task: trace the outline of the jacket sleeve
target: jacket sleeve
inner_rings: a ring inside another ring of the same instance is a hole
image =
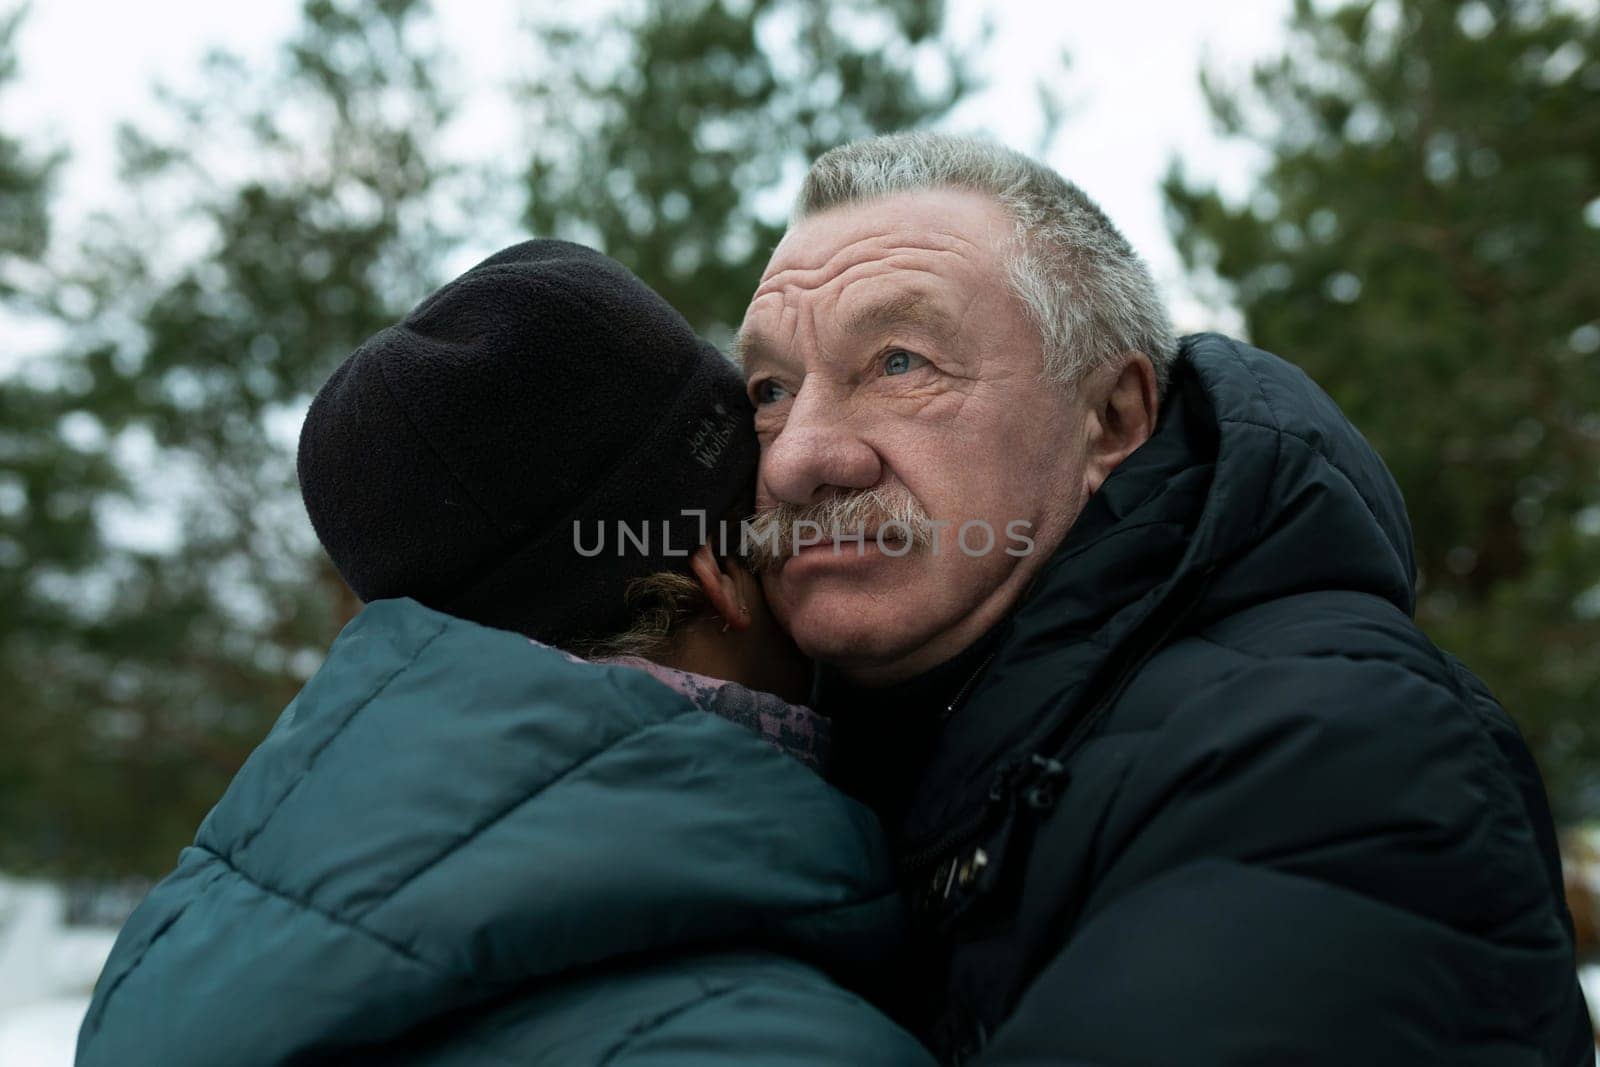
[[[1093,886],[1064,946],[1043,967],[987,1048],[983,1063],[1183,1064],[1527,1064],[1592,1062],[1558,892],[1538,854],[1532,815],[1482,716],[1441,665],[1438,673],[1398,660],[1335,655],[1259,658],[1213,645],[1214,681],[1186,694],[1135,760],[1105,813],[1072,810],[1070,785],[1052,818],[1105,818]],[[1531,1048],[1525,1034],[1574,1034]]]
[[[566,977],[535,990],[522,990],[474,1016],[470,1032],[457,1023],[421,1042],[415,1035],[368,1058],[398,1067],[438,1067],[444,1063],[521,1064],[602,1064],[612,1067],[805,1067],[823,1064],[872,1064],[876,1067],[934,1067],[934,1059],[911,1035],[819,969],[790,957],[762,951],[711,951],[659,960],[633,960]]]
[[[659,1008],[618,1039],[613,1035],[594,1060],[616,1067],[812,1067],[819,1064],[871,1064],[886,1067],[934,1067],[933,1056],[909,1034],[861,998],[839,986],[822,971],[795,960],[768,955],[744,953],[675,960],[669,972],[649,967],[602,978],[597,985],[598,1001],[607,1005],[627,1002],[633,994],[654,984],[693,985],[692,994],[679,998],[653,996]],[[595,1033],[591,1013],[584,1009],[575,1015],[576,1028],[589,1035]],[[562,1062],[589,1062],[557,1053]],[[560,1012],[550,1013],[559,1026]]]
[[[819,975],[817,981],[802,986],[761,983],[711,994],[632,1037],[604,1062],[620,1067],[813,1067],[820,1064],[871,1064],[877,1067],[934,1067],[934,1057],[910,1035],[865,1002],[828,983]]]

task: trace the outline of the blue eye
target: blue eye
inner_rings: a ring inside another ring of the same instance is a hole
[[[883,365],[883,372],[885,376],[896,376],[905,374],[916,368],[927,364],[928,360],[922,356],[902,350],[893,350],[885,357]]]
[[[772,379],[764,379],[757,382],[752,390],[754,403],[759,406],[776,402],[786,396],[786,390]]]

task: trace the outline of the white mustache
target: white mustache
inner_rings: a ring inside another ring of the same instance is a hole
[[[782,503],[761,509],[748,523],[751,533],[750,562],[757,571],[771,569],[793,554],[797,540],[805,544],[819,543],[815,534],[805,538],[797,536],[803,522],[808,530],[819,530],[826,540],[842,542],[875,538],[884,527],[893,525],[896,531],[904,531],[904,538],[894,538],[910,550],[932,542],[935,530],[927,513],[904,486],[896,484],[830,497],[809,506]]]

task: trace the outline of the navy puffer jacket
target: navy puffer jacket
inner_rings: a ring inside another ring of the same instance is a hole
[[[1025,599],[949,696],[921,702],[880,691],[820,704],[835,717],[848,787],[896,814],[889,821],[919,917],[916,940],[926,957],[905,1015],[946,1060],[1000,1064],[1195,1065],[1591,1065],[1595,1047],[1578,981],[1554,831],[1539,775],[1513,722],[1477,677],[1426,638],[1411,619],[1416,576],[1409,523],[1398,488],[1371,447],[1307,375],[1275,356],[1214,334],[1186,338],[1155,434],[1100,487]],[[933,738],[908,787],[875,789],[919,722],[933,725]]]

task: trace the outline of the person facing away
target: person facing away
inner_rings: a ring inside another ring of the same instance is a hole
[[[1052,170],[1004,147],[917,132],[846,144],[816,159],[736,338],[762,446],[757,497],[765,521],[800,533],[762,546],[760,564],[774,616],[824,668],[816,705],[833,719],[843,784],[882,813],[913,908],[920,967],[896,1010],[946,1061],[997,1064],[1591,1064],[1594,1054],[1545,791],[1520,734],[1486,687],[1413,624],[1415,569],[1407,512],[1385,466],[1329,398],[1293,365],[1215,333],[1175,339],[1147,268],[1095,204]]]
[[[747,513],[758,450],[739,372],[660,298],[613,260],[578,245],[538,239],[500,251],[426,299],[401,323],[370,338],[333,374],[310,408],[299,444],[301,490],[318,537],[365,606],[202,824],[194,842],[121,930],[79,1034],[79,1065],[365,1062],[433,1064],[928,1064],[927,1051],[862,997],[895,978],[905,914],[876,817],[827,783],[827,725],[801,705],[810,669],[768,613],[761,587],[718,533],[718,519]]]

